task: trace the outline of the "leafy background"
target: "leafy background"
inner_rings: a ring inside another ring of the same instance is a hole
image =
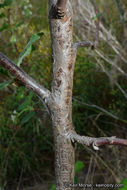
[[[6,190],[17,189],[55,189],[54,166],[54,155],[53,138],[51,122],[41,101],[31,92],[23,87],[21,83],[14,78],[8,71],[0,66],[0,189]],[[91,56],[92,50],[88,49],[79,49],[77,55],[74,77],[73,102],[73,121],[77,132],[82,135],[97,136],[117,136],[123,138],[127,138],[127,107],[126,100],[121,92],[99,66],[95,57]],[[51,41],[50,37],[48,19],[48,5],[47,0],[40,1],[40,0],[4,0],[0,2],[0,51],[6,55],[17,64],[21,66],[26,72],[40,83],[44,84],[50,90],[52,75]],[[76,145],[75,183],[89,183],[93,184],[98,183],[124,183],[125,185],[123,189],[127,189],[127,178],[126,148],[122,147],[104,147],[96,153],[92,148]],[[105,26],[117,39],[122,46],[123,40],[123,24],[119,4],[120,1],[107,0],[105,5],[104,1],[96,1],[96,3],[102,13],[101,20]],[[114,71],[114,77],[127,94],[126,81],[126,77],[115,72],[115,69],[110,66],[104,61],[102,61],[109,72]],[[100,42],[99,48],[106,54],[114,57],[114,52],[109,48],[107,44]],[[76,41],[81,36],[77,28],[80,24],[76,20],[74,23],[74,40]],[[121,2],[124,11],[127,7],[126,0]],[[121,65],[122,69],[126,72],[126,65]],[[127,24],[126,13],[125,15],[124,24]]]

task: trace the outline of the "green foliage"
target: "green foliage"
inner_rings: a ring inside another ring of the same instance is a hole
[[[6,87],[11,83],[11,80],[1,83],[0,84],[0,90],[1,90]]]
[[[0,32],[1,32],[9,28],[9,24],[3,23],[2,27],[0,28]]]
[[[23,58],[30,54],[31,53],[33,48],[32,47],[34,46],[32,46],[34,42],[40,39],[40,37],[45,33],[41,32],[40,33],[32,35],[31,39],[30,40],[24,49],[19,56],[17,64],[19,67],[22,62]]]
[[[75,172],[75,176],[74,181],[76,183],[78,183],[78,178],[76,174],[78,174],[84,167],[84,163],[83,162],[78,160],[75,164],[74,168]]]
[[[21,87],[17,89],[16,94],[9,95],[4,99],[2,101],[2,110],[0,105],[0,143],[0,166],[1,170],[0,175],[0,184],[2,185],[5,180],[10,181],[18,180],[22,168],[23,172],[23,176],[26,178],[32,173],[36,172],[41,173],[45,164],[42,160],[40,164],[40,155],[45,151],[52,151],[52,142],[51,138],[47,132],[46,126],[48,122],[46,118],[46,123],[42,122],[40,123],[37,119],[37,114],[36,109],[44,110],[44,108],[39,106],[42,105],[38,102],[37,104],[38,99],[37,99],[32,92],[25,91],[25,87]],[[8,112],[5,111],[8,110]]]
[[[10,6],[11,5],[13,0],[4,0],[4,3],[0,3],[0,8],[5,8],[3,7]]]
[[[77,57],[77,61],[75,67],[74,81],[73,100],[73,118],[74,124],[76,128],[76,131],[81,134],[85,134],[86,132],[90,134],[94,134],[94,136],[98,135],[97,129],[94,127],[92,122],[99,114],[98,124],[101,129],[106,132],[110,132],[113,128],[113,122],[115,119],[119,122],[123,121],[126,125],[126,112],[127,106],[125,102],[125,99],[123,95],[116,86],[112,87],[109,80],[106,75],[97,68],[97,63],[88,56],[87,55],[87,51],[85,52],[86,56],[84,57],[83,58],[84,52],[83,50],[79,50]],[[126,85],[123,79],[118,81],[120,82],[119,83],[122,88],[126,90]]]
[[[4,17],[5,17],[7,16],[3,13],[0,14],[0,19]]]
[[[56,185],[54,183],[51,188],[51,190],[56,190]]]
[[[75,164],[75,173],[77,173],[83,169],[84,167],[84,163],[81,161],[77,161]]]
[[[123,184],[123,187],[119,188],[119,190],[127,190],[127,179],[126,178],[122,180],[120,184]]]

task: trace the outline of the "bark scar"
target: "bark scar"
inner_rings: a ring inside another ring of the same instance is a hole
[[[57,5],[52,5],[49,13],[49,18],[54,19],[62,19],[65,15],[66,14],[65,11],[66,10],[64,10],[60,7],[55,6]]]
[[[66,14],[66,4],[67,0],[58,0],[58,1],[55,6],[54,4],[53,4],[50,9],[49,14],[49,18],[54,19],[62,19]]]

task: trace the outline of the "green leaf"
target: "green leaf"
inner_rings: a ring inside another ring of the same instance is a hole
[[[37,34],[32,35],[32,36],[30,40],[24,49],[19,56],[17,64],[19,67],[22,62],[23,58],[30,54],[32,51],[32,44],[39,39],[40,39],[40,37],[45,33],[42,32]]]
[[[84,168],[84,163],[81,161],[77,161],[75,164],[75,173],[79,172],[80,171]]]
[[[33,111],[29,112],[29,113],[25,115],[26,116],[22,118],[24,119],[21,120],[22,125],[23,124],[29,121],[35,114],[35,113],[36,112]]]
[[[127,190],[127,178],[124,178],[121,182],[120,184],[123,184],[123,187],[120,187],[119,190]]]
[[[20,21],[16,26],[16,28],[20,27],[23,23],[24,25],[24,21]]]
[[[5,8],[3,7],[10,6],[11,5],[13,0],[4,0],[4,3],[0,3],[0,8]]]
[[[8,74],[8,70],[2,67],[0,67],[0,74],[7,76],[10,76]]]
[[[29,108],[31,109],[31,105],[30,107],[33,95],[33,93],[31,93],[27,96],[26,97],[23,103],[20,105],[19,106],[17,110],[19,111],[23,111],[24,109]]]
[[[51,188],[51,190],[56,190],[56,185],[54,183]]]
[[[5,23],[4,22],[1,28],[0,27],[0,32],[1,32],[9,28],[10,25]]]
[[[4,2],[6,5],[7,6],[11,5],[13,0],[4,0]]]
[[[1,90],[6,87],[11,83],[11,80],[9,80],[9,81],[1,83],[0,84],[0,90]]]
[[[13,45],[16,41],[16,36],[14,35],[13,34],[10,38],[10,41]]]
[[[2,18],[6,16],[4,15],[6,14],[2,13],[0,14],[0,18]]]

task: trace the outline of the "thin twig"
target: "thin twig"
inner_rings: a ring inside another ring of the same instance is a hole
[[[87,146],[84,146],[84,148],[95,156],[99,161],[99,162],[103,164],[103,165],[107,170],[107,171],[111,173],[111,174],[114,178],[117,183],[120,183],[120,180],[114,172],[107,164],[105,161],[104,163],[104,161],[100,156],[96,154],[96,152]],[[100,165],[100,164],[99,163],[99,165]]]
[[[98,57],[100,57],[105,61],[111,65],[115,67],[113,68],[115,68],[122,74],[126,77],[127,77],[127,75],[123,70],[122,68],[121,68],[117,65],[112,62],[112,60],[108,59],[110,58],[105,57],[103,53],[97,50],[94,51],[100,56]]]
[[[86,176],[85,183],[86,185],[88,182],[88,180],[92,166],[93,158],[93,154],[90,159],[90,161],[87,174]],[[85,188],[83,189],[85,190]]]
[[[114,83],[118,88],[124,96],[127,100],[127,94],[117,81],[114,81]],[[99,59],[97,59],[98,64],[100,65],[103,72],[110,78],[112,77],[108,72],[106,69],[101,63]]]
[[[99,34],[100,26],[99,28],[100,21],[100,17],[97,17],[97,20],[95,21],[96,29],[95,41],[97,44],[98,46],[99,40]],[[99,11],[94,0],[92,0],[92,2],[96,15],[96,17],[99,13]]]
[[[77,48],[82,47],[91,47],[89,48],[94,49],[96,46],[97,48],[97,46],[99,42],[99,28],[100,18],[97,18],[97,21],[95,21],[96,28],[95,41],[95,42],[88,41],[82,42],[78,42],[74,43],[74,49],[76,53]],[[95,10],[96,16],[97,16],[99,12],[94,1],[95,0],[92,0],[93,5]]]
[[[75,98],[72,99],[74,100],[80,104],[93,108],[95,108],[101,111],[103,112],[101,113],[104,113],[109,116],[117,120],[123,120],[121,119],[117,116],[103,108],[97,105],[93,104],[88,104],[81,101]]]
[[[93,161],[93,166],[91,176],[91,184],[93,184],[93,180],[95,175],[96,161],[96,157],[93,156],[94,160]],[[98,152],[95,153],[98,154]]]

